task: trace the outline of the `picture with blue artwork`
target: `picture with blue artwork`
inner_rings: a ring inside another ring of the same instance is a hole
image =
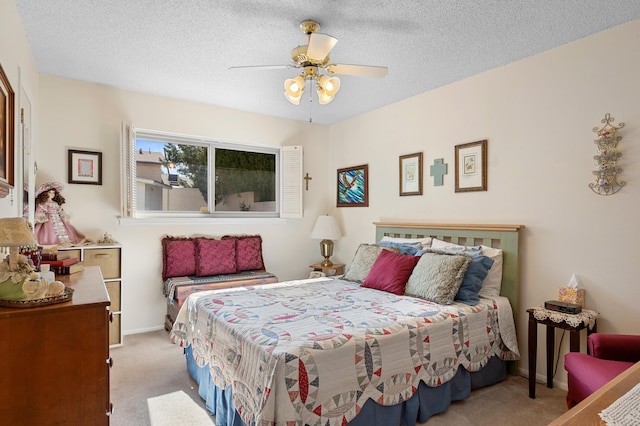
[[[368,207],[368,165],[356,166],[337,170],[337,207]]]

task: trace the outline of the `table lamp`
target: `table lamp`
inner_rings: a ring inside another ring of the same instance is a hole
[[[324,257],[324,261],[320,264],[323,266],[332,266],[333,264],[329,257],[333,255],[334,242],[331,240],[337,240],[341,238],[340,232],[334,217],[327,215],[319,216],[311,233],[311,238],[316,239],[321,239],[320,246],[321,255]]]
[[[29,275],[34,269],[29,263],[27,257],[19,253],[20,248],[37,248],[37,243],[30,224],[26,218],[16,217],[0,218],[0,247],[9,247],[9,253],[4,260],[0,261],[0,299],[13,300],[23,298],[24,294],[22,288],[22,284]]]

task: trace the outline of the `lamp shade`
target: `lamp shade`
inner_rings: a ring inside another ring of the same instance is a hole
[[[328,103],[332,102],[335,96],[331,95],[329,95],[320,88],[318,88],[317,92],[319,104],[324,105],[328,104]]]
[[[0,218],[0,247],[16,247],[37,245],[37,242],[30,224],[26,218],[18,217],[10,217],[8,218]]]
[[[311,234],[311,238],[315,239],[328,240],[337,240],[341,238],[341,234],[336,221],[334,217],[327,215],[322,215],[324,216],[319,216],[316,222]]]
[[[339,78],[335,77],[330,77],[322,75],[323,76],[318,77],[317,88],[317,92],[320,104],[326,104],[331,102],[340,89],[340,82]]]
[[[284,83],[284,88],[285,90],[284,95],[286,99],[294,105],[298,105],[299,103],[305,87],[305,79],[300,75],[292,79],[286,79]]]

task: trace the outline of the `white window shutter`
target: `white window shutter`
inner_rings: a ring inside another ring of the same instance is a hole
[[[136,209],[136,161],[135,157],[136,137],[135,130],[131,123],[123,122],[121,132],[120,156],[121,172],[121,213],[122,217],[129,218],[135,217]]]
[[[281,152],[282,164],[281,185],[282,189],[281,218],[303,218],[303,193],[302,184],[303,178],[302,174],[303,166],[303,150],[302,146],[283,146]]]

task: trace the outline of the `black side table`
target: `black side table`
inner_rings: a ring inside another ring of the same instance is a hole
[[[599,313],[584,308],[580,314],[567,314],[539,307],[527,309],[529,314],[528,331],[529,384],[529,398],[535,398],[536,371],[537,353],[537,325],[540,324],[546,325],[546,351],[547,373],[547,388],[553,388],[553,360],[555,352],[555,328],[565,329],[570,331],[570,352],[580,352],[580,331],[587,328],[587,335],[597,331],[596,319]]]

